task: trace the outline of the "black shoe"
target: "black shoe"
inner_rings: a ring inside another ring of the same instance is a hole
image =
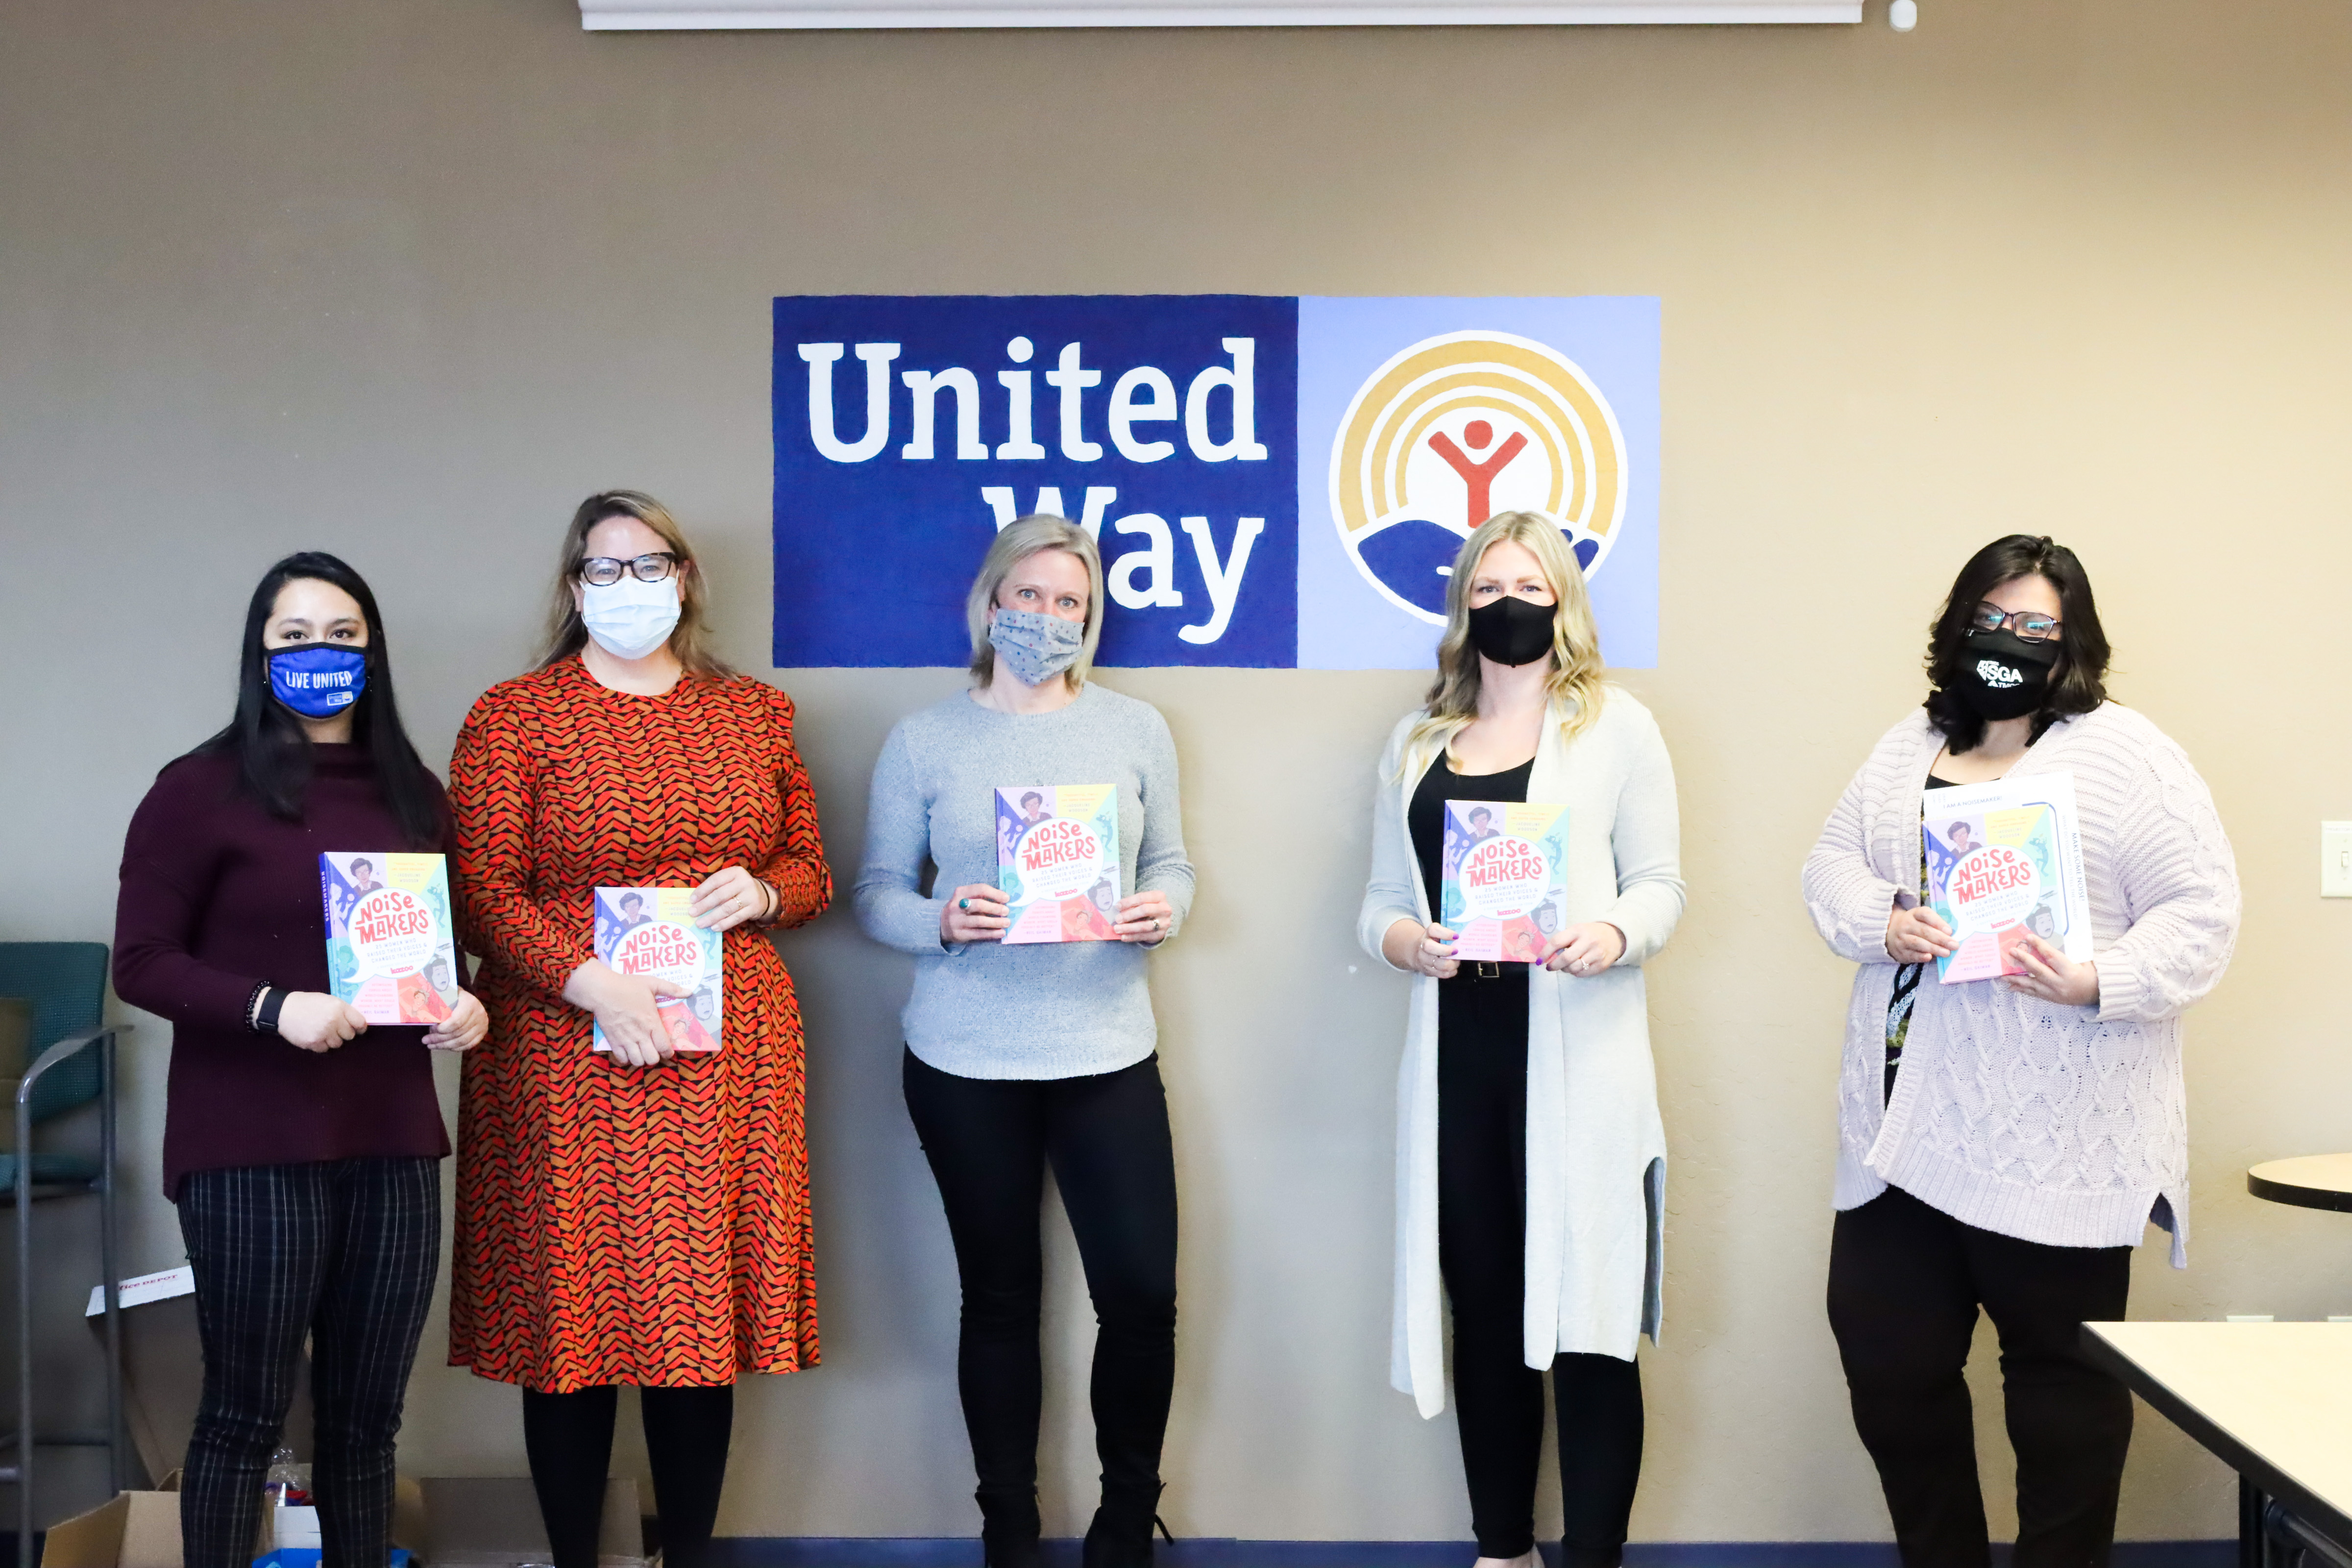
[[[1153,1529],[1173,1544],[1173,1537],[1155,1510],[1163,1484],[1154,1483],[1148,1490],[1115,1491],[1108,1489],[1083,1541],[1082,1568],[1150,1568],[1153,1561]]]
[[[1034,1487],[1019,1490],[992,1490],[985,1488],[974,1493],[983,1516],[982,1541],[984,1568],[1042,1568],[1041,1521]]]

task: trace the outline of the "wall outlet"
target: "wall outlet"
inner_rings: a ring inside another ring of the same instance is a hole
[[[2321,858],[2320,896],[2324,898],[2352,898],[2352,821],[2321,823]]]

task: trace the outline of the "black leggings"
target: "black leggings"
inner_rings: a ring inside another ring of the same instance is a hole
[[[2018,1463],[2016,1568],[2096,1568],[2107,1563],[2133,1414],[2128,1390],[2090,1362],[2080,1345],[2081,1323],[2125,1317],[2131,1248],[2044,1246],[1970,1226],[1892,1187],[1868,1203],[1835,1216],[1829,1272],[1828,1311],[1846,1373],[1857,1431],[1878,1468],[1905,1568],[1984,1568],[1989,1557],[1969,1394],[1963,1374],[1980,1305],[1999,1331],[2007,1427]]]
[[[1506,970],[1506,979],[1445,981],[1440,986],[1438,1159],[1440,1262],[1453,1312],[1454,1395],[1475,1532],[1481,1556],[1515,1558],[1534,1547],[1534,1502],[1544,1417],[1543,1373],[1526,1364],[1524,1349],[1525,1144],[1528,992],[1522,973]],[[1620,1563],[1639,1475],[1643,1437],[1643,1410],[1637,1363],[1598,1354],[1563,1353],[1551,1365],[1563,1508],[1564,1568],[1614,1568]]]
[[[601,1521],[617,1410],[618,1388],[608,1384],[562,1394],[523,1390],[524,1435],[530,1470],[549,1538],[553,1568],[596,1568]],[[702,1568],[707,1559],[726,1470],[731,1430],[733,1384],[642,1387],[642,1417],[660,1526],[665,1568]]]
[[[1034,1497],[1042,1400],[1041,1331],[1043,1180],[1050,1164],[1078,1247],[1098,1323],[1090,1393],[1105,1498],[1138,1506],[1159,1491],[1159,1464],[1173,1386],[1176,1305],[1177,1200],[1170,1129],[1156,1056],[1116,1072],[1055,1080],[982,1080],[943,1073],[907,1052],[903,1070],[905,1101],[943,1197],[962,1288],[959,1385],[984,1509]]]
[[[193,1268],[204,1369],[203,1393],[179,1500],[186,1568],[246,1568],[252,1559],[267,1468],[289,1409],[305,1335],[312,1342],[315,1475],[326,1568],[381,1568],[386,1560],[394,1492],[394,1449],[408,1379],[438,1268],[440,1217],[438,1159],[387,1156],[205,1171],[185,1175],[176,1197],[180,1224]]]

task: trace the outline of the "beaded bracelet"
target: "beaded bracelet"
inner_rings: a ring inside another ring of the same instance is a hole
[[[264,981],[257,984],[249,996],[245,1012],[248,1028],[254,1032],[264,1032],[258,1021],[260,1005],[270,988],[268,982]]]

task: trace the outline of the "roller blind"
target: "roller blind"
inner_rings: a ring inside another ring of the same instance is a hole
[[[1612,0],[1608,3],[1559,0],[1497,3],[1494,0],[1095,0],[1091,4],[1009,3],[1005,0],[580,0],[583,26],[590,30],[718,30],[785,28],[969,28],[1108,26],[1654,25],[1855,24],[1863,19],[1861,0]]]

